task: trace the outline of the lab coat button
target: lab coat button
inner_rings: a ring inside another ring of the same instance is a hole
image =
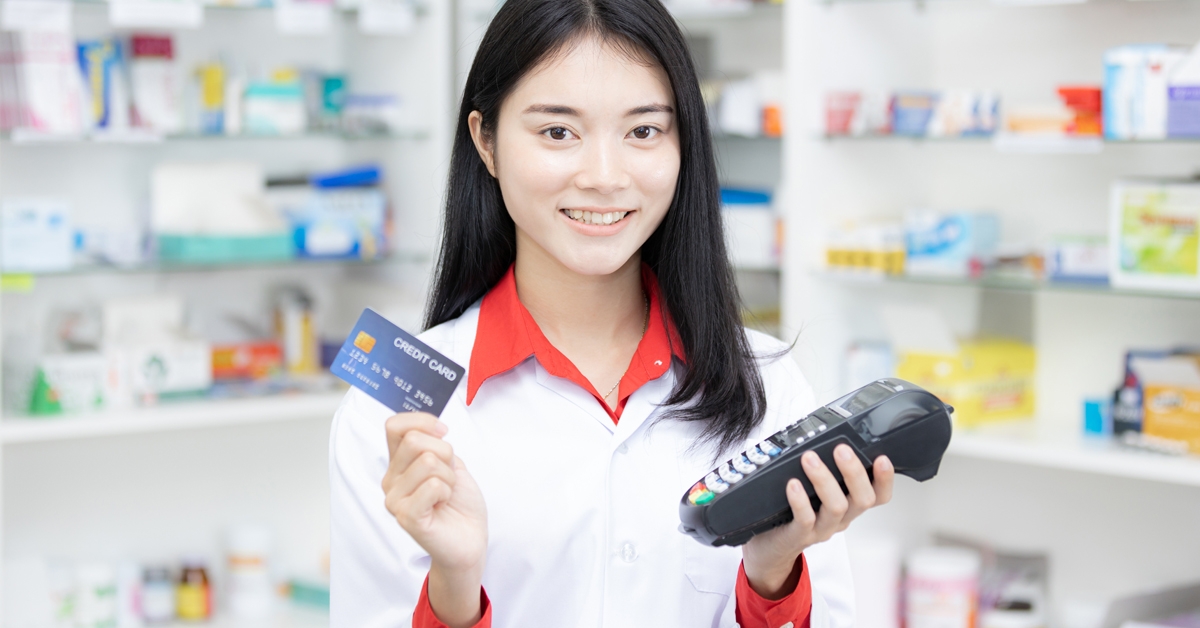
[[[630,543],[626,543],[622,548],[622,559],[627,563],[632,563],[637,559],[638,555],[637,551],[634,545]]]
[[[617,452],[621,454],[627,454],[629,450],[629,449],[626,443],[622,443],[617,449]]]

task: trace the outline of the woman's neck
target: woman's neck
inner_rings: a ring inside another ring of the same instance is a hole
[[[519,242],[515,270],[518,297],[551,343],[588,374],[579,362],[599,360],[626,360],[620,367],[624,368],[641,338],[646,322],[646,298],[642,288],[640,256],[636,254],[615,272],[608,275],[583,275],[572,271],[531,241],[522,242],[518,233]]]

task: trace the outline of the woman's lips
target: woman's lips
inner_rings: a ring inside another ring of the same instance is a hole
[[[634,211],[604,208],[608,211],[598,211],[575,209],[563,209],[559,211],[560,216],[574,229],[581,234],[591,236],[606,236],[613,235],[621,231],[629,222]],[[578,220],[573,216],[579,215]]]

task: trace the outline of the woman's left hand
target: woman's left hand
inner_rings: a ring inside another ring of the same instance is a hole
[[[816,514],[800,481],[794,478],[787,483],[787,496],[794,518],[792,522],[756,536],[743,546],[743,565],[751,587],[765,599],[780,599],[795,589],[799,574],[794,568],[797,558],[809,546],[825,541],[848,527],[851,522],[868,509],[887,503],[892,495],[894,468],[885,455],[876,458],[873,465],[874,484],[870,479],[863,465],[848,445],[842,444],[835,448],[834,457],[850,494],[844,494],[832,473],[813,451],[802,455],[802,465],[821,502],[820,510]]]

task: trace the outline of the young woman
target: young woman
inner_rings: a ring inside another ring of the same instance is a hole
[[[423,340],[468,370],[441,418],[419,413],[395,415],[366,395],[351,389],[334,420],[331,438],[332,540],[332,620],[336,628],[511,626],[719,627],[852,626],[852,587],[840,531],[865,510],[890,499],[893,471],[885,457],[874,461],[874,484],[846,447],[834,454],[850,492],[846,496],[815,454],[804,459],[805,471],[824,503],[815,515],[797,479],[786,487],[795,520],[735,548],[710,548],[677,531],[679,497],[719,459],[746,448],[815,408],[811,391],[781,342],[741,328],[739,302],[723,240],[718,186],[709,131],[692,61],[677,25],[658,0],[506,0],[483,39],[466,84],[453,150],[442,247]]]

